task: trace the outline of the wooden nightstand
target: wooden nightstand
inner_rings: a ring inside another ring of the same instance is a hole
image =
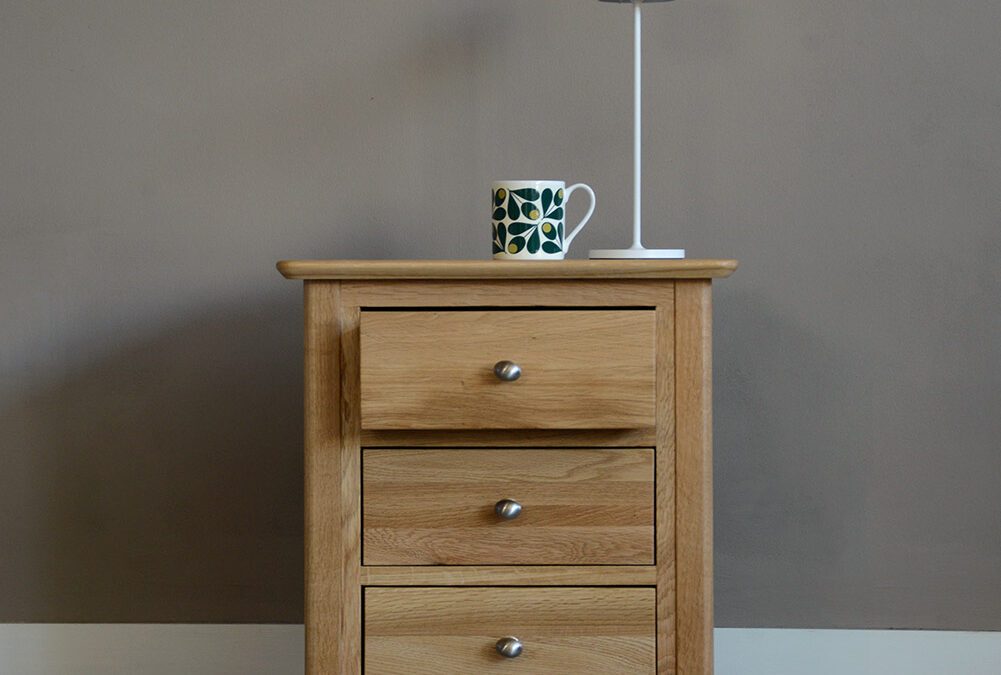
[[[278,263],[282,275],[305,281],[306,672],[356,674],[447,673],[708,673],[712,671],[711,278],[731,275],[735,261],[679,261],[445,262],[298,261]]]

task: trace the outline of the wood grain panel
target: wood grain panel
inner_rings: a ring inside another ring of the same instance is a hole
[[[674,417],[675,399],[674,302],[657,307],[657,381],[656,512],[657,588],[657,646],[658,672],[664,674],[676,673],[677,662],[676,643],[677,635],[675,543],[675,430]]]
[[[637,675],[655,672],[654,610],[655,590],[650,588],[370,588],[365,590],[365,670],[368,675],[396,675],[400,673],[450,675],[481,673]],[[515,636],[524,644],[524,652],[514,660],[500,657],[493,644],[504,636]]]
[[[525,280],[494,279],[481,281],[404,280],[394,281],[352,281],[343,283],[342,293],[345,301],[365,308],[382,307],[412,308],[417,307],[624,307],[656,306],[664,297],[665,282],[638,280],[588,280],[572,281],[555,279]]]
[[[615,566],[606,565],[589,566],[525,565],[507,566],[494,565],[490,566],[365,566],[361,568],[361,583],[365,586],[477,586],[494,585],[517,586],[652,586],[657,583],[657,572],[654,566],[631,565]]]
[[[331,505],[335,505],[340,515],[341,537],[340,565],[343,583],[339,610],[341,614],[339,641],[341,645],[338,673],[345,675],[359,675],[362,671],[362,628],[361,623],[362,603],[359,573],[361,562],[361,519],[360,480],[361,468],[359,382],[359,335],[360,311],[358,307],[346,305],[342,302],[338,309],[338,322],[341,339],[340,367],[341,379],[341,471],[339,489],[330,495]]]
[[[713,576],[711,367],[711,283],[707,281],[689,281],[676,284],[676,356],[676,510],[678,661],[678,673],[705,675],[713,671]]]
[[[361,435],[362,447],[583,447],[654,447],[657,437],[653,428],[643,429],[607,430],[592,429],[584,430],[539,430],[529,429],[507,430],[362,430]]]
[[[364,564],[371,565],[554,564],[652,564],[654,560],[654,505],[653,451],[649,449],[553,450],[506,449],[394,450],[365,449],[363,463],[363,518]],[[515,520],[503,520],[494,513],[494,504],[503,499],[512,499],[523,505],[523,511]]]
[[[655,318],[653,310],[614,311],[412,311],[362,312],[361,388],[362,426],[367,429],[600,429],[654,427],[655,392],[654,369]],[[492,373],[495,362],[512,360],[523,369],[520,380],[504,383]]]

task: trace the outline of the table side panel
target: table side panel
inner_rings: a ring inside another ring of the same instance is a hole
[[[305,471],[304,495],[305,519],[305,575],[306,670],[309,674],[336,671],[343,650],[349,647],[341,644],[341,601],[345,583],[342,567],[339,563],[344,542],[338,511],[331,502],[339,492],[341,472],[341,421],[336,402],[340,400],[340,375],[339,284],[335,282],[307,282],[304,287],[304,325]]]

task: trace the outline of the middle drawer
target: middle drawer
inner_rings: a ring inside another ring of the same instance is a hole
[[[644,448],[604,449],[364,449],[362,461],[362,561],[364,565],[654,564],[654,450]]]

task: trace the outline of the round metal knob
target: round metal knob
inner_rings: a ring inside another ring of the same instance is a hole
[[[501,519],[510,520],[517,518],[520,514],[522,510],[522,506],[516,501],[509,499],[504,499],[496,503],[495,508],[495,512]]]
[[[494,369],[494,373],[500,380],[510,382],[517,380],[521,375],[522,372],[520,366],[511,361],[504,360],[495,364]]]
[[[509,636],[499,639],[495,645],[498,652],[503,656],[509,658],[513,658],[517,657],[522,653],[523,647],[521,642],[515,637]]]

